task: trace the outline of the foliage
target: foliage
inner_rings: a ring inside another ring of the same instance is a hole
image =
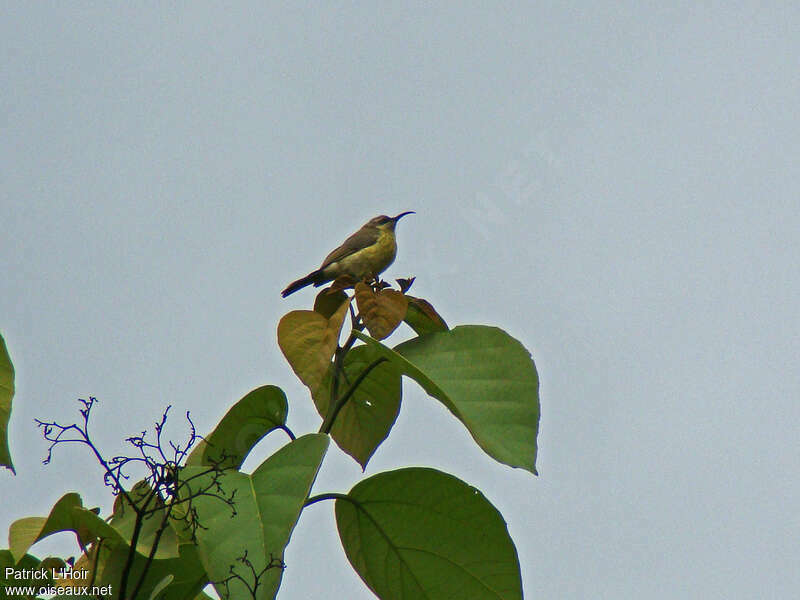
[[[451,475],[429,468],[407,468],[378,474],[360,482],[345,496],[336,499],[336,520],[343,546],[350,562],[362,578],[380,598],[469,598],[475,600],[499,598],[522,598],[522,593],[517,554],[501,515],[478,490]]]
[[[3,337],[0,334],[0,466],[4,466],[14,472],[14,469],[10,454],[8,443],[7,429],[12,407],[12,399],[14,395],[14,369]]]
[[[45,463],[61,443],[85,444],[104,469],[105,482],[116,497],[112,514],[102,519],[97,509],[85,508],[78,493],[65,493],[46,517],[27,517],[10,525],[9,550],[0,550],[0,566],[21,570],[51,566],[66,567],[66,572],[53,571],[47,581],[80,597],[168,599],[207,597],[201,591],[209,582],[223,599],[269,599],[277,596],[283,575],[285,549],[304,509],[321,501],[334,500],[337,529],[347,558],[364,582],[381,600],[421,598],[522,599],[522,585],[516,549],[501,515],[480,491],[451,475],[429,468],[404,468],[377,474],[360,481],[348,493],[328,492],[310,495],[331,439],[364,468],[388,436],[401,409],[404,378],[412,379],[430,396],[445,405],[489,456],[504,464],[535,472],[539,415],[538,378],[530,353],[516,340],[498,328],[470,324],[451,329],[428,301],[407,294],[415,279],[399,281],[399,291],[382,282],[337,281],[317,295],[313,310],[290,311],[277,325],[278,344],[292,369],[307,388],[322,420],[319,432],[296,437],[286,424],[289,403],[283,391],[272,385],[259,386],[234,404],[209,436],[198,436],[187,412],[188,437],[181,445],[161,438],[170,407],[155,425],[153,440],[146,433],[128,438],[133,454],[106,459],[89,436],[89,423],[96,399],[81,400],[81,421],[70,425],[38,421],[49,447]],[[7,447],[7,428],[13,393],[13,366],[0,336],[0,464],[13,469]],[[73,531],[81,554],[71,566],[56,558],[39,559],[27,552],[40,540],[58,531]],[[255,444],[277,429],[285,433],[290,440],[249,474],[240,469]],[[417,335],[392,347],[384,342],[404,323]],[[25,585],[23,581],[2,580],[1,585]],[[349,314],[349,333],[341,332]]]

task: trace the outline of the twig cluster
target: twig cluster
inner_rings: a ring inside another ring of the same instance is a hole
[[[185,477],[181,467],[190,450],[200,438],[187,410],[186,417],[189,424],[189,435],[184,445],[163,439],[163,432],[171,406],[166,408],[159,422],[155,423],[155,440],[150,442],[146,431],[126,439],[137,451],[133,456],[118,455],[106,460],[90,437],[89,424],[92,409],[97,402],[95,397],[87,399],[80,399],[82,422],[65,425],[54,422],[36,421],[50,445],[44,463],[48,464],[52,458],[53,448],[62,443],[78,443],[88,446],[104,470],[104,482],[118,498],[115,508],[115,517],[122,518],[126,510],[134,510],[134,525],[124,567],[121,573],[119,598],[136,598],[154,559],[161,537],[171,524],[189,532],[192,542],[196,541],[196,530],[203,527],[199,521],[194,499],[201,497],[212,497],[224,502],[235,516],[235,489],[228,494],[222,486],[224,455],[190,475]],[[157,519],[154,537],[138,580],[133,584],[131,595],[127,594],[130,576],[145,522],[150,519]],[[128,489],[124,483],[130,479],[130,469],[134,466],[142,466],[146,476]],[[95,559],[99,554],[99,548],[104,540],[100,539],[94,542]]]

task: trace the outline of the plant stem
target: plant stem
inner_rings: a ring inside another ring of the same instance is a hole
[[[131,545],[128,551],[125,564],[122,571],[120,583],[120,598],[126,600],[127,596],[126,594],[128,581],[137,549],[138,543],[147,509],[150,503],[154,498],[156,492],[155,488],[146,495],[143,505],[140,507],[133,503],[131,505],[131,509],[135,511],[136,517],[131,538]]]
[[[338,392],[339,384],[343,370],[343,364],[344,358],[354,344],[357,339],[352,331],[343,347],[337,347],[334,357],[333,369],[331,381],[331,389],[327,413],[319,431],[321,433],[329,433],[336,406],[338,403]]]
[[[295,434],[285,425],[279,425],[278,428],[282,430],[289,436],[290,440],[294,441],[296,438]]]
[[[137,516],[135,522],[131,540],[131,544],[127,554],[125,563],[122,570],[120,584],[120,597],[122,600],[126,600],[127,596],[126,594],[128,581],[132,567],[139,536],[142,526],[142,516],[137,511]]]
[[[166,529],[169,527],[169,518],[174,505],[164,506],[164,515],[157,531],[143,569],[138,581],[131,596],[133,598],[137,598],[140,590],[144,582],[148,572],[153,562],[161,538]]]
[[[357,378],[338,402],[333,409],[332,414],[329,411],[330,419],[326,417],[326,421],[321,429],[321,433],[329,433],[332,428],[336,418],[341,410],[354,393],[358,387],[374,368],[388,359],[381,357],[371,363],[361,372]]]
[[[303,507],[304,508],[321,501],[328,500],[345,500],[354,503],[358,504],[354,499],[349,496],[345,494],[337,493],[324,493],[319,495],[311,496],[305,500]]]

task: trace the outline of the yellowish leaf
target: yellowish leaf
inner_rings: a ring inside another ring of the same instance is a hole
[[[289,312],[278,323],[278,344],[290,365],[301,381],[313,392],[320,384],[328,368],[337,346],[340,332],[350,302],[345,300],[329,319],[315,311],[301,310]]]
[[[314,311],[319,313],[329,319],[340,308],[342,303],[347,301],[348,297],[343,290],[332,287],[328,287],[319,292],[315,298],[314,307]]]

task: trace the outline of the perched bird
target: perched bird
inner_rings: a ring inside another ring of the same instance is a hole
[[[406,215],[415,213],[408,210],[392,218],[382,214],[370,220],[356,232],[346,239],[343,244],[331,252],[325,259],[320,268],[291,283],[282,292],[283,298],[311,284],[317,287],[346,275],[357,281],[375,279],[394,261],[397,251],[395,227],[399,219]]]

